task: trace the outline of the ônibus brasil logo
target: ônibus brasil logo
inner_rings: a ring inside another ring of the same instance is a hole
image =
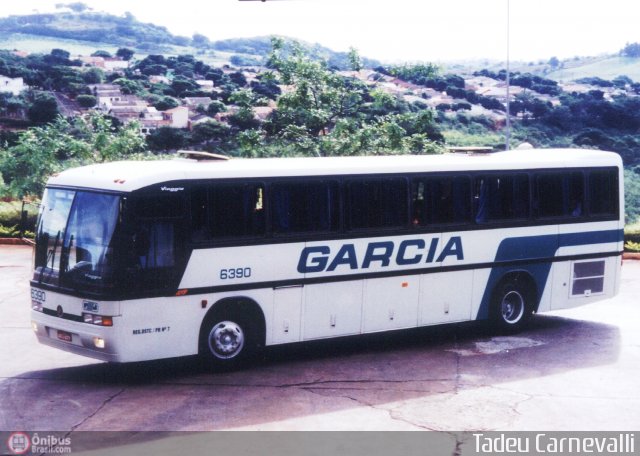
[[[22,432],[13,432],[9,437],[7,443],[8,448],[15,454],[19,455],[27,453],[27,452],[31,446],[31,442],[29,436]]]

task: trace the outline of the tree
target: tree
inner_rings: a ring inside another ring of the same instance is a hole
[[[61,3],[58,3],[54,6],[57,8],[68,8],[77,13],[81,13],[87,10],[91,9],[89,6],[84,3],[80,2],[74,2],[65,4]]]
[[[624,48],[620,51],[620,55],[633,58],[637,58],[640,57],[640,43],[627,43]]]
[[[281,38],[273,37],[272,42],[273,49],[268,59],[268,66],[279,71],[283,83],[294,87],[292,91],[282,95],[278,100],[277,115],[278,125],[273,125],[276,130],[280,130],[288,124],[303,126],[311,136],[319,136],[327,133],[335,124],[338,118],[354,115],[362,104],[362,96],[364,89],[354,81],[348,81],[341,76],[327,69],[325,62],[311,60],[297,43],[292,44],[292,53],[288,56],[283,55],[284,42]]]
[[[51,50],[50,55],[55,58],[60,60],[61,61],[68,61],[71,54],[67,51],[62,49],[55,48]]]
[[[351,47],[348,54],[350,66],[353,71],[360,71],[363,67],[362,61],[357,50],[355,48]]]
[[[192,45],[197,48],[205,48],[209,47],[210,43],[210,42],[209,38],[203,35],[198,33],[194,33],[192,39]]]
[[[221,112],[225,112],[227,109],[225,105],[221,102],[217,100],[215,100],[210,103],[206,109],[206,113],[210,116],[214,116],[219,113]]]
[[[158,110],[161,111],[165,111],[176,107],[179,106],[179,102],[175,99],[171,97],[167,96],[165,96],[155,102],[153,106]]]
[[[30,120],[35,123],[46,123],[55,120],[59,113],[56,99],[48,93],[41,92],[36,94],[27,114]]]
[[[86,108],[91,108],[97,105],[97,100],[96,96],[83,94],[84,95],[77,95],[76,100],[81,107]]]
[[[119,48],[116,53],[116,56],[122,59],[122,60],[129,61],[133,57],[134,53],[134,51],[128,48]]]
[[[105,78],[104,71],[99,68],[90,68],[84,72],[82,76],[83,80],[86,84],[99,84],[103,82]]]
[[[182,130],[169,127],[160,127],[147,136],[147,143],[152,150],[159,151],[177,150],[182,148],[188,144],[190,138],[188,133]]]
[[[97,50],[91,54],[91,56],[96,57],[110,58],[113,56],[108,51],[102,50]]]
[[[192,130],[192,143],[197,144],[213,141],[223,141],[229,138],[230,132],[230,128],[225,124],[214,121],[207,122],[195,125]]]
[[[101,161],[120,159],[145,151],[145,143],[135,122],[116,129],[109,119],[97,113],[92,113],[88,116],[75,118],[72,122],[59,117],[53,122],[43,126],[31,128],[21,134],[16,144],[6,148],[0,148],[0,173],[3,177],[9,193],[18,197],[41,194],[46,181],[51,174],[70,167]]]

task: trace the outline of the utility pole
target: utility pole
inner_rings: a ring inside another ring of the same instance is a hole
[[[506,120],[505,145],[505,150],[510,150],[510,132],[511,128],[510,115],[510,0],[506,0],[507,4],[507,38],[506,42],[507,46],[506,69]]]

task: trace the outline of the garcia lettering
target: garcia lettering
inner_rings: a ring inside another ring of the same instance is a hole
[[[404,266],[442,262],[451,256],[459,261],[464,259],[462,241],[460,236],[453,236],[439,249],[440,238],[433,238],[428,241],[420,238],[404,240],[398,243],[393,241],[384,241],[370,242],[360,253],[353,243],[343,245],[333,253],[330,246],[323,245],[306,247],[302,250],[297,267],[298,272],[305,274],[322,272],[366,270],[374,268],[385,268],[393,265]]]

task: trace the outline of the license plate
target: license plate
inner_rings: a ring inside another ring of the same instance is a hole
[[[58,329],[57,334],[58,339],[68,342],[71,342],[72,340],[72,334],[68,332],[60,330],[59,331]]]

